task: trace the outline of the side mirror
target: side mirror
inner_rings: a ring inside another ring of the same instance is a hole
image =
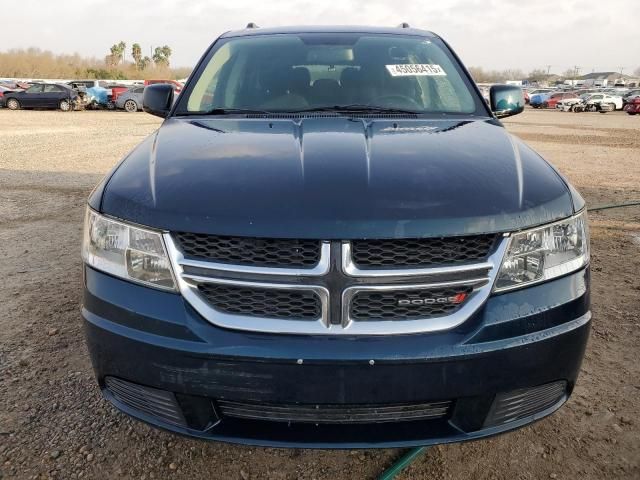
[[[174,93],[172,85],[164,84],[154,84],[145,87],[143,95],[143,110],[148,113],[163,118],[167,116],[173,104],[173,99]]]
[[[511,85],[493,85],[490,89],[490,108],[498,118],[502,118],[518,114],[523,112],[525,104],[524,93],[520,87]]]

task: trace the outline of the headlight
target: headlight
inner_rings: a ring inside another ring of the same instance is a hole
[[[558,277],[579,269],[586,265],[589,261],[589,243],[586,212],[583,212],[574,217],[541,227],[513,234],[496,280],[494,291],[503,291],[525,286]]]
[[[87,264],[96,269],[128,280],[163,289],[175,290],[174,277],[161,234],[157,232],[130,225],[107,218],[87,208],[83,245],[83,259]]]

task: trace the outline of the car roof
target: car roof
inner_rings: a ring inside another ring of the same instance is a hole
[[[438,37],[434,33],[429,31],[410,27],[404,29],[402,26],[394,27],[362,26],[310,26],[288,26],[264,28],[246,28],[239,30],[235,30],[224,33],[221,38],[268,35],[308,33],[360,33],[383,34],[405,35],[431,37]]]

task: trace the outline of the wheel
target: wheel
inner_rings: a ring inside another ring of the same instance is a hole
[[[544,101],[546,102],[543,102],[542,107],[546,109],[550,107],[549,106],[548,102]]]
[[[114,102],[110,101],[107,104],[107,109],[110,110],[115,110],[116,108],[116,106]]]
[[[628,115],[636,115],[636,112],[632,112],[628,111],[628,113],[627,111]]]
[[[126,101],[125,100],[124,107],[125,111],[132,113],[132,112],[136,112],[138,109],[137,104],[134,100],[130,99]]]
[[[13,110],[18,110],[21,108],[20,104],[18,100],[14,98],[11,98],[7,100],[6,105],[8,109]]]
[[[60,101],[59,105],[59,109],[62,111],[67,112],[71,110],[71,105],[69,101],[69,100],[64,99]]]

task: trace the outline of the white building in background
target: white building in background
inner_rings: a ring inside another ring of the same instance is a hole
[[[632,78],[627,75],[624,75],[619,72],[595,72],[586,74],[580,77],[580,80],[584,86],[593,87],[635,86],[637,86],[640,80],[636,78]]]

